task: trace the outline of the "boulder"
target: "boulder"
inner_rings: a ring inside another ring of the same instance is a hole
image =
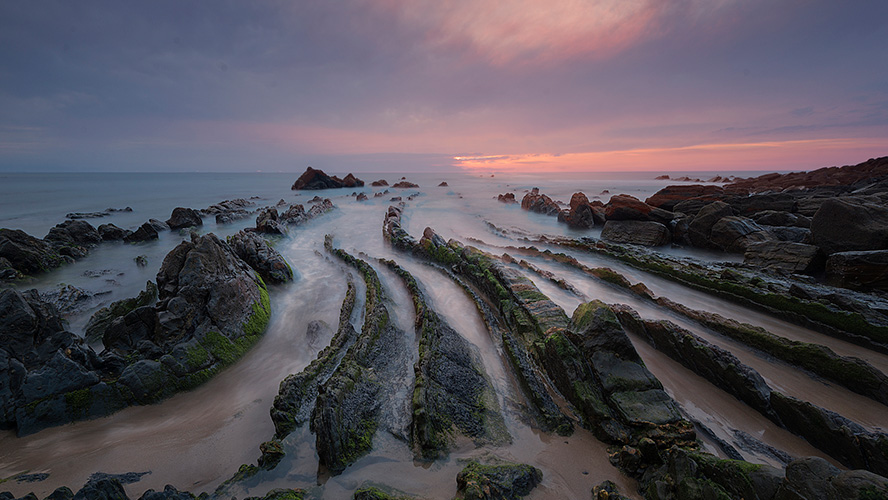
[[[223,201],[217,204],[212,205],[207,208],[200,211],[201,213],[209,215],[218,215],[226,212],[243,211],[248,207],[255,206],[254,202],[241,198]]]
[[[533,190],[522,199],[521,206],[522,209],[547,215],[557,215],[561,210],[557,203],[546,195],[540,194],[538,188],[533,188]]]
[[[356,201],[360,202],[363,201],[367,201],[368,199],[367,195],[364,193],[359,193],[356,197]]]
[[[66,326],[55,307],[43,301],[34,289],[23,293],[13,289],[1,289],[0,294],[0,350],[4,350],[9,353],[10,357],[17,359],[29,366],[37,361],[38,355],[35,350],[37,346],[50,339],[53,334],[64,330]]]
[[[761,268],[783,270],[792,273],[809,273],[823,268],[818,247],[806,244],[784,241],[766,241],[749,244],[746,248],[744,255],[744,264]]]
[[[826,262],[826,279],[831,285],[847,288],[866,290],[888,290],[888,250],[873,250],[871,251],[859,251],[837,252],[830,255]]]
[[[529,494],[542,480],[543,475],[540,470],[532,466],[524,464],[506,463],[495,465],[483,465],[472,460],[457,476],[458,490],[465,500],[517,500]]]
[[[621,220],[608,220],[605,224],[601,234],[603,240],[615,243],[626,243],[647,246],[661,246],[671,243],[671,236],[667,227],[660,223],[651,221]]]
[[[733,214],[731,207],[727,204],[721,201],[717,201],[709,204],[700,209],[698,213],[689,224],[688,229],[688,237],[692,245],[703,248],[709,248],[713,246],[710,240],[710,236],[713,226],[722,218]]]
[[[158,232],[150,223],[146,222],[135,231],[124,237],[124,241],[128,243],[141,242],[159,238]]]
[[[68,220],[51,228],[44,240],[57,249],[60,254],[78,258],[84,257],[92,248],[103,241],[102,237],[99,233],[92,225],[85,221],[81,220]]]
[[[585,194],[579,192],[573,194],[570,203],[570,209],[559,212],[558,217],[560,222],[566,222],[570,227],[583,229],[594,227],[597,219],[594,207],[589,202]]]
[[[763,228],[750,219],[744,217],[734,216],[730,216],[719,219],[712,227],[710,237],[710,242],[723,250],[730,252],[744,252],[750,244],[765,241],[769,241],[774,239],[772,235]]]
[[[708,203],[722,199],[724,195],[724,191],[720,186],[693,184],[691,185],[673,185],[667,186],[645,200],[646,204],[669,211],[677,211],[676,204],[684,201],[693,199],[700,203],[700,207]]]
[[[115,478],[103,478],[95,481],[90,481],[79,491],[73,497],[74,500],[129,500],[125,490],[119,479]]]
[[[177,207],[172,212],[170,219],[165,222],[172,230],[188,227],[202,226],[203,222],[199,213],[193,209],[181,207]]]
[[[827,255],[837,252],[875,250],[888,249],[888,208],[872,204],[856,202],[840,198],[825,200],[814,216],[811,223],[811,229],[815,245],[819,246]]]
[[[104,336],[106,330],[116,318],[120,318],[140,307],[148,306],[154,302],[157,298],[157,290],[156,285],[149,280],[146,285],[146,290],[142,291],[137,297],[118,300],[112,303],[108,306],[100,309],[91,316],[85,328],[85,337],[90,341],[94,341],[100,339]]]
[[[653,221],[663,224],[668,224],[674,217],[673,213],[647,204],[630,195],[614,195],[605,206],[605,216],[608,221],[617,220]]]
[[[499,194],[497,198],[497,199],[500,202],[512,204],[510,203],[518,203],[518,202],[515,197],[515,193],[506,193],[504,194]]]
[[[445,181],[441,181],[443,182],[439,183],[438,187],[449,187],[448,183]]]
[[[48,244],[24,232],[25,231],[0,228],[0,258],[6,259],[11,267],[23,274],[29,275],[42,273],[59,266],[66,261]]]
[[[772,235],[773,238],[780,241],[809,244],[813,243],[813,237],[810,229],[799,227],[773,226],[761,225],[762,228]]]
[[[376,187],[388,186],[389,185],[386,180],[382,179],[378,180],[371,183],[371,186]]]
[[[228,242],[236,254],[260,274],[266,282],[278,284],[293,280],[293,271],[282,256],[273,248],[268,245],[265,239],[256,233],[243,230],[228,238]]]
[[[113,224],[107,223],[98,226],[97,230],[103,241],[116,241],[123,240],[133,232],[131,231],[120,228]]]

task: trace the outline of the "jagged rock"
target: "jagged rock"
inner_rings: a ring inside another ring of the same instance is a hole
[[[621,220],[608,220],[605,224],[600,237],[604,240],[616,243],[626,243],[647,246],[661,246],[671,243],[671,235],[667,227],[660,223],[651,221]]]
[[[245,211],[246,208],[256,205],[251,201],[241,198],[232,200],[226,200],[202,210],[200,212],[210,215],[215,215],[227,212]]]
[[[233,210],[219,213],[215,215],[215,222],[218,224],[228,224],[233,222],[239,220],[246,218],[250,216],[250,212],[240,209],[242,210]]]
[[[287,234],[287,228],[280,222],[277,209],[273,207],[269,207],[262,210],[257,217],[256,222],[256,227],[257,231],[268,234],[285,235]]]
[[[724,190],[720,186],[695,184],[693,185],[673,185],[667,186],[645,200],[646,204],[668,211],[683,211],[676,208],[677,203],[693,200],[699,203],[700,207],[711,202],[721,200],[724,196]]]
[[[101,339],[114,319],[121,317],[138,308],[150,305],[157,299],[157,290],[156,285],[149,280],[146,285],[146,290],[140,292],[138,297],[119,300],[112,303],[108,306],[100,309],[91,316],[85,328],[85,337],[90,341]]]
[[[605,216],[608,221],[617,220],[653,221],[663,224],[668,224],[674,217],[673,213],[647,204],[630,195],[616,195],[611,197],[610,201],[605,206]]]
[[[290,190],[311,190],[330,189],[346,187],[354,187],[363,186],[364,182],[356,178],[350,173],[343,180],[335,176],[329,176],[321,170],[315,169],[308,167],[304,173],[296,180]]]
[[[557,203],[547,196],[539,194],[538,188],[534,188],[530,193],[526,194],[521,203],[521,208],[526,210],[547,215],[556,215],[560,212],[560,208]]]
[[[125,236],[123,241],[130,243],[146,241],[154,239],[158,239],[158,232],[150,223],[146,222],[135,231]]]
[[[202,226],[203,224],[202,219],[199,213],[193,209],[181,207],[178,207],[173,210],[170,218],[166,222],[170,229],[178,229],[188,227]]]
[[[448,183],[446,181],[442,181],[438,186],[439,187],[449,187]]]
[[[396,188],[418,188],[419,186],[420,185],[404,180],[403,180],[396,183],[391,187]]]
[[[826,261],[826,278],[829,283],[839,287],[867,290],[888,290],[888,250],[874,250],[870,251],[853,251],[832,253]]]
[[[67,284],[62,284],[54,289],[41,293],[41,299],[51,304],[62,314],[66,316],[80,312],[91,305],[97,295],[82,288]]]
[[[723,250],[730,252],[743,252],[751,244],[760,242],[773,240],[773,236],[763,228],[750,219],[744,217],[734,216],[727,216],[720,219],[713,225],[710,234],[710,242]]]
[[[138,500],[194,500],[195,496],[189,492],[177,490],[173,485],[166,485],[162,491],[156,491],[152,489],[146,490]]]
[[[359,193],[356,197],[356,201],[360,202],[363,201],[367,201],[368,199],[367,195],[364,193]]]
[[[510,203],[518,203],[518,202],[515,197],[515,193],[506,193],[504,194],[499,194],[497,198],[497,199],[500,202],[512,204]]]
[[[569,210],[564,210],[559,212],[558,217],[560,222],[565,222],[570,226],[576,228],[591,228],[599,221],[604,219],[603,210],[598,210],[602,213],[596,213],[596,207],[591,204],[583,193],[579,192],[573,194],[571,200]]]
[[[818,247],[801,243],[782,241],[767,241],[749,244],[746,248],[744,255],[744,263],[755,267],[784,270],[793,273],[808,273],[822,268],[822,260],[820,256]]]
[[[751,192],[780,190],[795,187],[846,186],[866,180],[885,177],[888,173],[888,156],[869,160],[853,166],[835,167],[828,167],[806,172],[796,172],[785,174],[769,173],[758,177],[746,179],[739,179],[730,184],[725,186],[725,189],[735,192]]]
[[[31,236],[23,231],[0,228],[0,256],[8,261],[12,268],[25,275],[38,274],[57,267],[66,261],[49,245],[44,241]]]
[[[837,252],[877,250],[888,249],[888,208],[872,204],[856,203],[846,199],[837,198],[825,200],[812,219],[811,226],[815,245],[819,246],[827,255]]]
[[[524,464],[506,463],[495,465],[483,465],[472,460],[457,476],[458,490],[465,500],[517,500],[529,494],[542,480],[542,471],[532,466]]]
[[[236,254],[260,274],[266,282],[278,284],[293,280],[293,271],[283,257],[273,248],[269,246],[265,239],[255,233],[243,230],[228,238],[228,242]]]
[[[693,220],[689,223],[688,232],[688,237],[691,243],[695,246],[705,248],[713,247],[710,237],[713,227],[718,221],[724,217],[731,216],[733,213],[729,205],[720,201],[716,201],[702,207]]]
[[[107,478],[94,481],[90,481],[80,490],[74,495],[73,500],[129,500],[122,483],[116,478],[108,479]]]
[[[103,241],[117,241],[122,240],[132,233],[131,231],[120,228],[113,224],[108,223],[98,226],[97,230]]]
[[[51,228],[44,240],[57,249],[60,254],[69,256],[75,258],[82,258],[94,247],[102,241],[102,237],[94,227],[86,221],[80,220],[68,220]]]

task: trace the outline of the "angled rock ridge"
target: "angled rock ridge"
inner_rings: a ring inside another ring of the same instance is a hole
[[[346,177],[341,179],[335,176],[330,176],[321,170],[307,167],[306,171],[295,181],[290,190],[316,190],[327,189],[360,187],[364,187],[364,182],[350,173]]]

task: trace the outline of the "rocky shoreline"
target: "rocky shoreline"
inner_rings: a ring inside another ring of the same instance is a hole
[[[888,376],[875,364],[817,343],[791,339],[761,327],[654,293],[648,285],[610,267],[593,267],[580,261],[583,254],[711,296],[757,310],[876,353],[888,354],[888,311],[882,254],[888,254],[888,157],[858,165],[783,176],[772,174],[714,185],[681,184],[666,187],[645,200],[618,194],[603,203],[576,192],[567,205],[531,189],[520,202],[521,209],[553,216],[578,231],[601,227],[601,238],[532,236],[491,229],[523,246],[500,247],[480,241],[445,240],[430,226],[417,238],[406,229],[413,196],[383,210],[382,236],[397,257],[378,260],[336,247],[332,234],[324,238],[324,255],[347,276],[337,324],[332,329],[313,321],[307,328],[331,331],[330,343],[302,370],[284,377],[269,412],[275,434],[260,445],[256,464],[245,464],[213,492],[197,496],[173,487],[144,493],[139,500],[226,498],[267,478],[280,478],[292,445],[287,437],[301,429],[315,442],[318,481],[343,473],[373,450],[381,433],[404,442],[417,463],[441,463],[459,443],[482,456],[465,462],[455,477],[459,499],[522,498],[546,480],[533,465],[508,462],[488,451],[511,441],[501,405],[477,348],[458,333],[427,298],[427,285],[406,269],[425,265],[460,287],[474,304],[518,391],[523,421],[548,436],[570,436],[582,428],[607,446],[609,462],[637,485],[638,491],[621,493],[613,483],[603,481],[588,492],[593,498],[706,499],[888,498],[888,433],[784,390],[714,338],[727,338],[781,365],[888,407]],[[248,213],[249,200],[233,200],[199,211],[177,207],[166,222],[149,221],[135,231],[95,228],[78,218],[57,225],[42,241],[17,231],[0,230],[0,257],[5,279],[18,282],[83,256],[106,239],[140,238],[160,229],[197,227],[203,216],[214,216],[221,223],[256,214],[256,225],[224,239],[194,233],[168,253],[155,278],[139,296],[112,303],[94,314],[85,331],[105,347],[100,353],[68,330],[57,308],[34,291],[0,290],[0,425],[24,435],[49,426],[105,415],[132,404],[148,404],[199,385],[242,356],[263,334],[271,314],[267,283],[281,284],[294,280],[294,270],[268,241],[336,208],[330,199],[317,196],[309,209],[283,202]],[[729,442],[692,417],[644,361],[642,345],[664,355],[737,400],[777,428],[804,440],[847,470],[818,457],[794,457],[751,436]],[[78,492],[62,487],[47,498],[127,498],[121,477],[94,477]],[[292,189],[321,189],[364,186],[353,174],[341,179],[309,168]],[[744,255],[743,262],[707,262],[657,251],[668,245]],[[376,482],[359,486],[351,498],[414,498]],[[410,304],[394,304],[381,275],[405,287]],[[313,497],[305,489],[271,489],[264,500]],[[414,340],[394,319],[394,306],[412,311]],[[743,452],[755,447],[768,450],[773,466],[744,461]],[[577,284],[585,278],[613,293],[587,297]],[[572,312],[556,300],[561,291],[581,302]],[[405,409],[392,402],[401,383],[408,386]],[[503,203],[519,202],[512,192],[498,196]],[[419,187],[403,179],[393,187]],[[374,203],[354,193],[355,203]],[[553,273],[550,266],[574,273]]]

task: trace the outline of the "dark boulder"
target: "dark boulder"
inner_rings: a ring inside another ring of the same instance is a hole
[[[661,246],[671,243],[671,236],[667,227],[660,223],[651,221],[621,220],[608,220],[605,224],[601,234],[603,240],[615,243],[624,243],[641,245],[646,246]]]
[[[170,229],[169,225],[166,222],[151,218],[147,222],[154,230],[158,232],[165,231]]]
[[[717,247],[728,252],[744,252],[749,245],[760,242],[774,240],[773,236],[763,228],[750,219],[744,217],[734,216],[729,216],[720,218],[712,227],[710,237],[710,242]]]
[[[60,254],[69,248],[72,253],[78,253],[82,252],[84,256],[88,250],[102,242],[102,238],[98,231],[88,222],[81,220],[69,220],[52,227],[44,240],[60,249]],[[77,247],[77,249],[71,249],[71,247]]]
[[[374,181],[373,181],[370,186],[377,187],[387,186],[389,185],[386,180],[382,179]]]
[[[630,195],[614,195],[605,206],[605,216],[608,221],[617,220],[653,221],[663,224],[668,224],[674,217],[673,213],[647,204]]]
[[[888,290],[888,250],[873,250],[871,251],[859,251],[837,252],[829,256],[826,263],[826,278],[829,283],[840,287],[867,290]]]
[[[732,215],[733,211],[729,205],[721,201],[717,201],[709,204],[700,209],[698,213],[689,224],[688,229],[688,237],[693,246],[704,248],[709,248],[713,246],[710,240],[712,228],[721,218]]]
[[[595,226],[597,221],[603,219],[603,214],[596,214],[596,207],[590,204],[585,194],[579,192],[573,194],[570,203],[570,209],[559,212],[558,216],[559,222],[566,222],[570,227],[583,229]]]
[[[129,500],[124,488],[119,479],[113,478],[103,478],[95,481],[90,481],[80,490],[73,497],[74,500]]]
[[[107,223],[98,226],[97,230],[103,241],[116,241],[123,240],[133,232],[131,231],[120,228],[113,224]]]
[[[156,239],[158,239],[158,232],[151,224],[146,222],[135,231],[125,236],[123,241],[130,243],[141,242]]]
[[[28,291],[23,293],[13,289],[1,289],[0,294],[0,349],[5,350],[14,358],[18,359],[27,365],[31,365],[37,359],[36,347],[48,340],[54,334],[65,329],[66,325],[54,307],[41,299],[35,290]]]
[[[0,257],[4,258],[17,270],[23,274],[36,274],[48,271],[63,264],[65,260],[50,246],[44,241],[38,239],[19,229],[0,229]]]
[[[366,201],[368,200],[368,196],[364,193],[359,193],[356,197],[356,201],[360,202],[362,201]]]
[[[809,244],[813,243],[813,236],[809,228],[797,227],[774,226],[762,225],[760,227],[770,233],[773,238],[780,241]]]
[[[498,201],[501,202],[510,204],[513,203],[518,203],[518,201],[517,201],[514,193],[506,193],[504,194],[499,194],[497,198]]]
[[[646,204],[669,211],[681,211],[675,208],[677,203],[692,199],[700,203],[701,208],[705,204],[722,199],[724,195],[724,191],[720,186],[712,185],[707,185],[694,184],[690,185],[673,185],[667,186],[645,200]]]
[[[100,309],[91,316],[85,328],[85,336],[89,341],[93,341],[103,338],[106,330],[116,318],[121,318],[138,308],[151,305],[157,298],[157,290],[156,285],[150,281],[146,285],[146,290],[140,292],[138,296],[134,298],[121,299],[112,303],[108,306]]]
[[[188,208],[178,207],[173,210],[170,218],[166,222],[170,229],[177,229],[189,227],[203,226],[202,218],[199,213],[195,210]]]
[[[839,198],[825,200],[812,219],[811,226],[815,245],[819,246],[826,254],[849,251],[881,250],[888,249],[888,208],[872,204],[859,203]]]
[[[744,255],[744,263],[755,267],[782,270],[792,273],[809,273],[821,269],[823,264],[818,247],[801,243],[782,241],[765,241],[749,244],[746,248]]]
[[[228,243],[236,254],[260,274],[265,281],[276,284],[284,283],[293,279],[293,271],[284,258],[273,248],[269,246],[265,239],[256,233],[243,230],[228,238]]]

